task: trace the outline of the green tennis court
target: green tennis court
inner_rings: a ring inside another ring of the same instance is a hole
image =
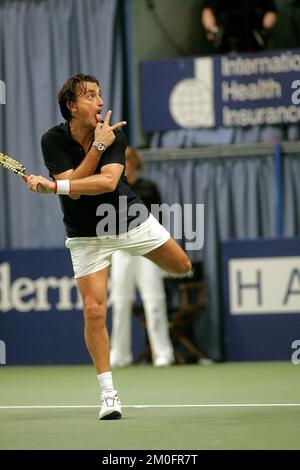
[[[112,421],[98,421],[98,386],[92,366],[76,366],[12,367],[4,366],[0,368],[0,449],[7,449],[201,449],[300,449],[300,366],[282,362],[267,363],[226,363],[207,366],[192,365],[171,367],[158,369],[148,365],[132,367],[114,371],[114,382],[124,406],[124,416],[122,420]]]

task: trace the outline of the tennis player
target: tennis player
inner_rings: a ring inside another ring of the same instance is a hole
[[[110,354],[109,339],[106,327],[106,305],[108,273],[112,254],[117,250],[122,249],[135,256],[144,256],[165,270],[178,274],[188,273],[191,269],[191,264],[186,254],[165,229],[148,211],[142,201],[132,190],[125,176],[125,160],[126,138],[121,129],[127,122],[123,121],[110,125],[111,111],[102,119],[101,113],[104,104],[98,80],[90,75],[79,74],[68,79],[59,92],[58,97],[61,113],[66,122],[52,128],[43,135],[41,143],[44,160],[52,180],[40,176],[30,175],[27,179],[27,185],[31,191],[57,194],[60,200],[67,234],[66,246],[70,249],[74,272],[83,301],[84,311],[84,334],[87,347],[93,361],[100,386],[102,404],[98,419],[118,419],[122,417],[121,403],[113,383],[109,360]]]

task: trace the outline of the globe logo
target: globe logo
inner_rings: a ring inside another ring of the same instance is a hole
[[[211,122],[214,121],[212,101],[212,90],[203,80],[195,79],[183,79],[173,89],[169,98],[169,107],[170,113],[173,119],[180,127],[185,128],[210,127],[215,123]]]

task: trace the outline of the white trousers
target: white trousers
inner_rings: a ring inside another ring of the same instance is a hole
[[[125,365],[132,362],[131,339],[131,324],[132,306],[135,299],[135,290],[138,289],[142,299],[144,308],[148,336],[149,340],[154,364],[160,360],[164,360],[171,363],[174,359],[173,348],[169,337],[165,291],[160,269],[153,263],[142,256],[132,256],[128,253],[124,251],[116,251],[112,257],[112,262],[110,288],[110,298],[113,312],[112,321],[111,346],[111,364]]]

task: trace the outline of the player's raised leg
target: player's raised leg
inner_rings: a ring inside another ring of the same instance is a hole
[[[187,274],[191,271],[192,267],[191,263],[188,257],[184,251],[172,237],[168,241],[158,248],[151,251],[144,255],[147,258],[156,264],[161,268],[172,273],[177,274]]]
[[[109,358],[110,351],[109,344],[109,338],[106,326],[106,309],[107,291],[108,267],[97,272],[81,277],[77,279],[78,286],[82,296],[84,311],[84,333],[86,344],[97,372],[97,377],[100,385],[101,393],[102,405],[99,416],[100,419],[116,419],[121,418],[121,405],[116,391],[113,386],[112,375],[110,371]]]

